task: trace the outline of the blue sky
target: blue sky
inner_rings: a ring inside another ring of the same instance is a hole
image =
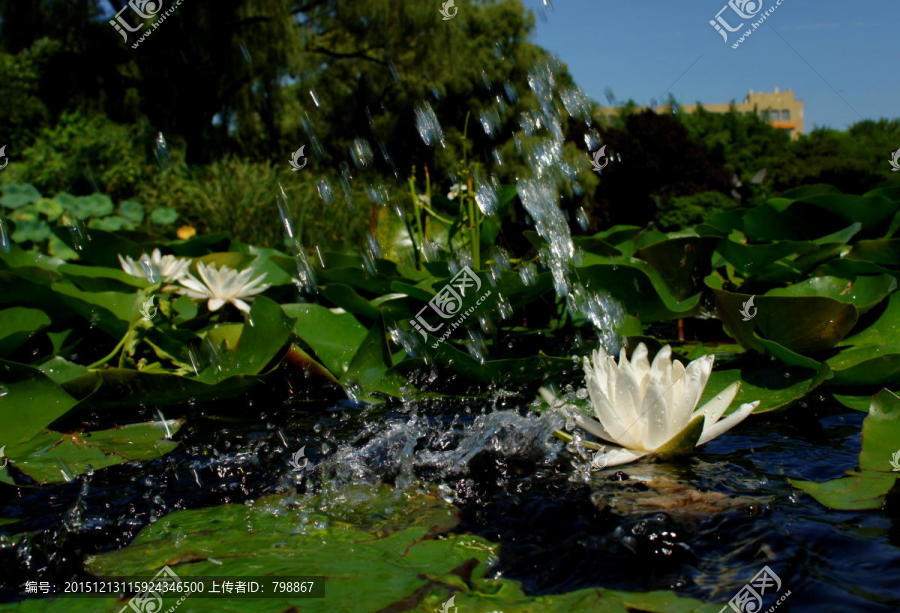
[[[735,50],[708,24],[728,0],[690,0],[686,2],[665,2],[658,0],[552,0],[553,10],[543,9],[543,0],[523,0],[538,16],[533,41],[559,57],[569,68],[579,86],[592,98],[606,105],[605,92],[609,87],[620,101],[632,98],[639,104],[648,104],[652,98],[664,99],[668,88],[681,103],[742,101],[748,91],[771,91],[777,86],[792,90],[805,103],[806,131],[817,125],[843,129],[862,118],[900,118],[900,4],[894,0],[785,0],[755,33]],[[774,6],[777,0],[763,0],[762,12]]]

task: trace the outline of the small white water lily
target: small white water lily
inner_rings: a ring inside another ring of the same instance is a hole
[[[451,186],[447,196],[448,199],[451,200],[455,199],[461,192],[467,192],[468,190],[467,185],[455,183]]]
[[[230,303],[243,312],[250,312],[250,307],[245,300],[249,301],[254,296],[268,289],[271,285],[263,283],[266,273],[252,279],[253,269],[238,271],[224,265],[218,268],[213,265],[208,266],[202,262],[198,262],[197,269],[200,279],[189,274],[179,280],[181,293],[195,299],[208,299],[208,307],[210,311],[216,311],[226,303]]]
[[[706,355],[684,366],[677,360],[671,361],[671,346],[662,347],[650,364],[646,346],[642,343],[633,351],[631,362],[626,359],[625,349],[621,350],[618,363],[601,348],[593,352],[593,359],[583,358],[588,392],[594,412],[599,421],[576,413],[575,420],[577,425],[601,439],[616,444],[619,448],[608,448],[595,454],[592,464],[599,468],[625,464],[663,449],[683,433],[698,416],[703,416],[702,431],[695,444],[699,446],[721,435],[745,419],[759,405],[759,401],[743,404],[729,416],[721,419],[738,392],[740,384],[735,382],[699,408],[696,408],[713,368],[714,355]]]
[[[172,255],[162,255],[160,250],[156,248],[149,255],[145,253],[141,254],[137,261],[128,256],[117,255],[120,265],[124,272],[130,275],[144,278],[152,282],[160,280],[167,282],[175,282],[186,275],[192,260],[185,258],[178,258]]]

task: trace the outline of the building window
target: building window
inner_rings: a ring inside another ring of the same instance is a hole
[[[770,113],[769,120],[773,122],[778,121],[780,116],[780,114],[778,110],[771,110]]]
[[[790,121],[791,116],[790,115],[790,111],[786,109],[781,111],[781,117],[782,121]]]

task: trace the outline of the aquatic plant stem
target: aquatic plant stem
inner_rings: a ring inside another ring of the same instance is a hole
[[[99,360],[87,366],[88,369],[95,369],[103,365],[110,360],[123,348],[133,334],[133,328],[129,328],[129,329],[116,345],[111,352]]]

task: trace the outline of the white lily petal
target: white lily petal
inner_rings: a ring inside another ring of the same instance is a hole
[[[225,302],[222,298],[211,298],[208,302],[208,309],[211,311],[215,311],[224,306]]]
[[[592,462],[592,467],[596,469],[601,469],[626,464],[637,460],[647,455],[649,452],[640,452],[627,449],[615,449],[607,451],[595,453]]]
[[[702,413],[705,415],[707,424],[713,424],[719,420],[726,411],[736,396],[740,388],[740,382],[734,382],[723,390],[718,394],[707,402],[694,413]]]
[[[574,419],[576,425],[597,437],[611,443],[621,444],[613,438],[600,422],[586,416],[575,414]]]
[[[677,430],[672,428],[669,422],[665,397],[660,392],[659,386],[650,385],[642,407],[643,421],[646,425],[646,432],[642,439],[640,447],[646,450],[654,450],[672,437]]]
[[[247,302],[237,298],[231,301],[238,309],[246,313],[250,313],[250,307]]]
[[[709,426],[704,426],[704,430],[699,439],[697,445],[701,445],[723,434],[741,422],[752,413],[759,404],[759,400],[750,403],[746,403],[742,405],[735,411],[723,419]]]
[[[673,386],[671,393],[670,422],[673,428],[681,428],[689,422],[705,387],[713,367],[714,356],[708,355],[691,362],[685,370],[684,374]],[[712,418],[707,414],[707,423],[711,423],[720,416]]]

